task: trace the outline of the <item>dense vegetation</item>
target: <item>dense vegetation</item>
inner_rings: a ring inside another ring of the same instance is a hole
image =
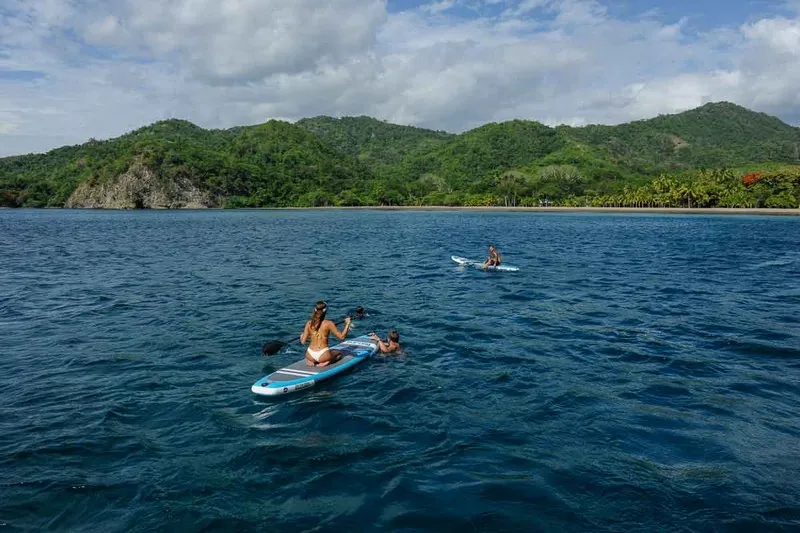
[[[253,127],[207,131],[185,121],[171,120],[159,122],[110,141],[92,141],[79,146],[60,148],[49,153],[0,159],[0,206],[61,206],[79,183],[99,184],[114,179],[136,162],[141,162],[164,180],[186,178],[195,185],[210,192],[228,207],[354,204],[372,182],[372,173],[354,158],[342,155],[307,130],[285,122],[273,121]]]
[[[204,130],[188,122],[175,120],[159,122],[115,139],[56,149],[46,154],[0,158],[0,206],[62,206],[80,183],[92,185],[112,182],[135,163],[146,165],[162,180],[188,180],[227,207],[357,205],[551,205],[703,207],[800,207],[800,165],[800,130],[772,117],[722,102],[682,113],[615,126],[549,127],[536,122],[519,120],[488,124],[460,135],[390,124],[367,117],[303,119],[296,124],[274,121],[261,125],[220,130]]]
[[[349,117],[335,118],[322,116],[300,120],[296,124],[312,132],[341,153],[356,157],[361,161],[373,167],[385,167],[400,163],[405,156],[414,151],[437,147],[457,137],[455,134],[387,123],[370,117]]]

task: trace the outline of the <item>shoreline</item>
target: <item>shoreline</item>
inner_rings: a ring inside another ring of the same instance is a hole
[[[654,214],[683,214],[723,215],[800,216],[800,208],[795,209],[773,208],[635,208],[613,207],[544,207],[462,206],[333,206],[329,207],[289,207],[267,208],[243,208],[257,210],[369,210],[392,211],[450,211],[517,212],[562,213],[609,213]]]
[[[357,210],[396,211],[453,211],[476,212],[526,212],[549,213],[597,213],[638,214],[665,214],[684,215],[688,214],[709,215],[728,215],[789,216],[800,216],[800,208],[637,208],[615,207],[517,207],[495,206],[337,206],[315,207],[262,207],[226,209],[222,208],[156,208],[134,209],[108,208],[64,208],[56,207],[34,208],[13,208],[0,206],[0,211],[31,210],[108,211],[239,211],[264,210]]]

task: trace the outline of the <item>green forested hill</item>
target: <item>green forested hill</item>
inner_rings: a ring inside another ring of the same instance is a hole
[[[197,152],[201,147],[204,152],[215,153],[222,150],[216,133],[204,130],[186,121],[172,120],[156,123],[109,141],[92,140],[82,145],[62,147],[46,153],[4,158],[0,158],[0,204],[12,205],[16,203],[28,206],[61,206],[78,184],[87,181],[98,183],[113,179],[130,167],[134,157],[141,157],[155,166],[156,162],[173,170],[179,170],[185,159],[191,159],[194,165],[203,165],[203,158],[197,159]]]
[[[231,165],[212,183],[220,195],[235,195],[238,199],[238,205],[261,206],[288,206],[293,205],[316,206],[341,204],[348,205],[357,205],[373,179],[371,171],[353,157],[338,152],[313,134],[298,126],[283,122],[271,121],[266,124],[242,129],[232,140],[227,155]]]
[[[201,191],[209,206],[291,206],[405,204],[474,205],[622,205],[751,206],[797,207],[800,202],[800,173],[794,165],[800,164],[800,130],[776,118],[727,103],[714,103],[687,112],[613,126],[549,127],[534,121],[515,120],[488,124],[459,135],[387,123],[368,117],[314,117],[293,124],[277,121],[226,130],[205,130],[183,120],[162,121],[114,139],[61,148],[46,153],[0,158],[0,207],[81,205],[88,195],[96,202],[142,207],[181,206],[180,200],[157,206],[149,200],[183,190]]]
[[[615,126],[592,125],[580,128],[560,127],[560,131],[571,138],[605,150],[608,157],[642,173],[680,168],[705,167],[712,168],[741,166],[754,162],[800,162],[800,130],[766,114],[754,112],[733,104],[723,102],[707,104],[694,110]]]
[[[491,123],[469,131],[438,147],[423,147],[413,152],[381,175],[384,179],[398,190],[404,190],[411,199],[419,200],[429,196],[433,203],[452,203],[460,194],[484,195],[494,189],[504,173],[529,166],[566,147],[566,140],[553,129],[533,121],[514,120],[502,123]]]
[[[170,120],[160,122],[109,141],[91,141],[83,145],[61,148],[48,153],[0,159],[0,205],[62,206],[80,182],[98,186],[114,180],[137,162],[151,169],[160,181],[186,180],[219,200],[218,204],[234,207],[249,206],[331,205],[337,203],[357,203],[357,199],[371,183],[372,173],[354,158],[341,154],[307,130],[287,122],[272,121],[256,126],[226,130],[205,130],[185,121]]]
[[[337,118],[321,116],[299,120],[296,124],[316,135],[341,153],[356,157],[363,162],[374,167],[382,167],[399,163],[406,155],[417,150],[438,147],[458,136],[450,133],[387,123],[367,116]]]

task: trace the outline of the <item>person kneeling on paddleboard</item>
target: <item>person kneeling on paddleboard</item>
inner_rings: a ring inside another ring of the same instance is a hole
[[[385,343],[374,333],[370,333],[370,338],[378,343],[378,347],[382,353],[389,353],[397,351],[400,349],[399,338],[399,333],[394,328],[389,332],[387,340]]]
[[[339,359],[341,353],[328,347],[328,338],[331,333],[340,340],[344,340],[350,329],[351,320],[349,316],[345,318],[345,325],[341,333],[333,321],[325,319],[328,307],[324,301],[318,301],[309,321],[305,325],[304,329],[300,337],[300,343],[305,344],[310,338],[310,343],[305,355],[308,365],[323,367]]]
[[[495,248],[494,245],[489,245],[489,255],[487,259],[483,264],[483,268],[500,266],[501,262],[501,257],[499,253]]]

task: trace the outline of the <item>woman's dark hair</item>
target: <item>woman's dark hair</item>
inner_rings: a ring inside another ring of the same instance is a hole
[[[393,342],[398,343],[400,338],[399,333],[394,329],[393,329],[389,332],[388,339]]]
[[[314,311],[312,313],[310,321],[310,326],[313,331],[317,331],[321,325],[322,322],[325,318],[327,310],[327,303],[321,300],[316,303]]]

